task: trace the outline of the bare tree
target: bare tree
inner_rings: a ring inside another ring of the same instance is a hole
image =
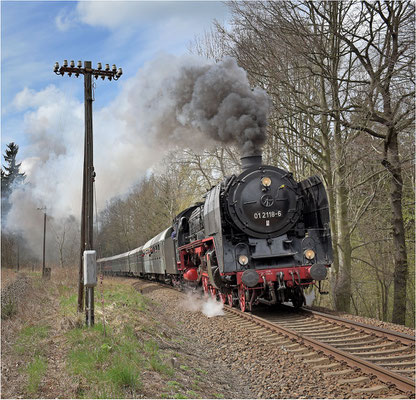
[[[329,24],[334,35],[348,47],[357,60],[357,74],[361,78],[355,89],[356,96],[347,109],[343,110],[343,125],[383,140],[384,146],[382,164],[390,174],[391,193],[390,197],[392,216],[391,220],[395,262],[393,322],[404,324],[406,317],[406,298],[408,267],[402,204],[403,190],[403,181],[399,145],[399,135],[414,126],[414,23],[415,4],[409,1],[364,2],[355,4],[354,16],[340,26],[335,26],[331,20],[322,10],[319,4],[311,3],[315,12]]]

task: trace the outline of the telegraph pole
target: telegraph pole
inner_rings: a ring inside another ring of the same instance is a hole
[[[44,211],[44,223],[43,242],[43,256],[42,277],[45,278],[46,276],[45,254],[46,244],[46,221],[47,217],[46,212],[46,206],[41,208],[36,208],[39,210]]]
[[[55,63],[54,70],[55,74],[63,76],[66,72],[70,77],[73,73],[77,78],[80,74],[84,75],[84,110],[85,124],[84,147],[83,185],[82,196],[81,231],[80,261],[78,293],[78,311],[82,312],[84,308],[83,256],[85,250],[93,250],[93,183],[95,179],[95,173],[93,163],[93,130],[92,103],[94,100],[92,90],[92,77],[112,80],[118,80],[123,73],[121,68],[117,69],[113,64],[111,71],[108,63],[102,70],[102,64],[98,63],[96,69],[93,69],[91,61],[84,61],[84,68],[79,60],[76,68],[73,59],[68,67],[68,60],[64,60],[63,66],[59,67],[59,62]],[[85,298],[88,325],[94,325],[94,303],[93,288],[88,286]],[[92,321],[88,321],[88,315],[92,316]]]

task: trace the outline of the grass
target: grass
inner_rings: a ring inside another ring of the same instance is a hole
[[[123,308],[134,308],[136,312],[141,312],[145,311],[146,307],[146,299],[142,296],[131,286],[111,285],[111,287],[104,291],[104,303],[115,303],[118,307]]]
[[[62,294],[59,298],[60,305],[62,313],[65,315],[72,315],[76,314],[77,304],[77,294]]]
[[[120,318],[124,315],[129,317],[118,323],[107,323],[105,332],[102,324],[98,323],[92,328],[75,328],[68,331],[66,335],[71,349],[68,355],[67,368],[69,373],[87,382],[88,386],[78,394],[81,398],[115,398],[138,397],[143,386],[141,376],[146,369],[155,371],[167,377],[173,376],[174,370],[166,364],[165,356],[160,350],[156,341],[152,339],[145,340],[137,336],[145,332],[149,335],[156,334],[156,329],[149,326],[141,326],[139,330],[133,326],[135,316],[146,309],[146,301],[139,293],[130,287],[118,285],[110,285],[104,293],[104,304],[117,311],[116,315]],[[61,297],[61,307],[71,306],[70,297]]]
[[[92,328],[76,328],[69,331],[67,335],[72,347],[68,357],[68,368],[70,373],[86,379],[90,388],[79,397],[88,398],[120,398],[137,395],[142,385],[140,377],[144,364],[143,358],[137,347],[137,342],[133,341],[131,334],[132,329],[129,325],[123,330],[121,335],[115,333],[107,327],[105,336],[102,325],[97,324]]]
[[[166,384],[165,393],[162,394],[162,398],[172,398],[179,399],[196,398],[197,396],[196,392],[190,391],[184,393],[185,389],[183,385],[180,383],[176,381],[168,381]],[[193,394],[191,395],[190,396],[190,392]]]
[[[27,367],[20,370],[27,375],[27,383],[25,389],[27,394],[31,397],[38,393],[41,381],[46,372],[47,368],[46,350],[43,341],[48,338],[50,329],[50,327],[46,325],[34,325],[30,324],[23,327],[20,331],[14,347],[16,354],[27,359]]]
[[[44,348],[41,342],[48,337],[49,333],[50,327],[46,325],[34,325],[30,324],[23,327],[19,333],[18,338],[15,345],[15,350],[18,355],[28,354],[33,356],[40,355],[44,355]]]
[[[26,392],[30,395],[34,395],[38,392],[41,381],[46,372],[47,368],[47,362],[45,358],[41,356],[37,355],[31,363],[27,367],[25,371],[28,377],[28,382],[26,388]]]
[[[14,334],[13,354],[22,362],[19,371],[22,376],[24,395],[29,398],[42,397],[50,393],[50,388],[42,385],[42,379],[47,375],[53,377],[54,371],[48,363],[48,359],[53,349],[50,344],[54,336],[59,337],[59,345],[66,344],[58,349],[63,352],[65,363],[59,371],[59,377],[69,377],[65,390],[74,390],[71,397],[82,398],[136,398],[146,396],[149,392],[165,398],[200,398],[201,389],[196,385],[191,385],[193,378],[200,378],[201,372],[196,372],[182,361],[175,370],[171,365],[173,357],[180,360],[182,355],[169,350],[169,344],[183,342],[183,339],[169,335],[165,325],[148,317],[145,313],[152,308],[152,302],[144,297],[130,286],[109,280],[96,289],[96,323],[94,327],[88,328],[72,323],[72,315],[80,315],[76,312],[77,298],[77,289],[60,270],[62,277],[58,279],[58,273],[52,274],[51,287],[45,288],[40,278],[34,280],[34,290],[47,301],[54,301],[54,311],[58,319],[63,316],[70,317],[70,324],[65,317],[63,324],[51,327],[42,322],[44,314],[27,313],[28,319],[19,325]],[[160,389],[155,389],[152,379],[161,384]],[[105,330],[101,321],[105,316],[106,321]],[[162,337],[163,345],[161,350],[158,344]],[[104,311],[101,304],[102,294],[104,298]]]

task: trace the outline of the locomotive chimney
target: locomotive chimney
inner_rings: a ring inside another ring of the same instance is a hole
[[[241,162],[242,171],[244,171],[252,167],[256,167],[262,165],[262,156],[261,151],[260,153],[249,155],[244,155],[240,158]]]

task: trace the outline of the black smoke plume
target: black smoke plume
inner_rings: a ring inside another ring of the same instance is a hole
[[[129,108],[125,116],[130,129],[139,130],[142,135],[149,135],[151,140],[156,139],[158,143],[184,145],[188,147],[198,148],[211,146],[213,142],[227,144],[236,144],[244,155],[259,153],[265,140],[269,102],[266,92],[259,88],[251,88],[245,71],[238,66],[235,59],[228,57],[217,63],[193,57],[182,57],[162,56],[144,67],[137,76],[128,98]]]

